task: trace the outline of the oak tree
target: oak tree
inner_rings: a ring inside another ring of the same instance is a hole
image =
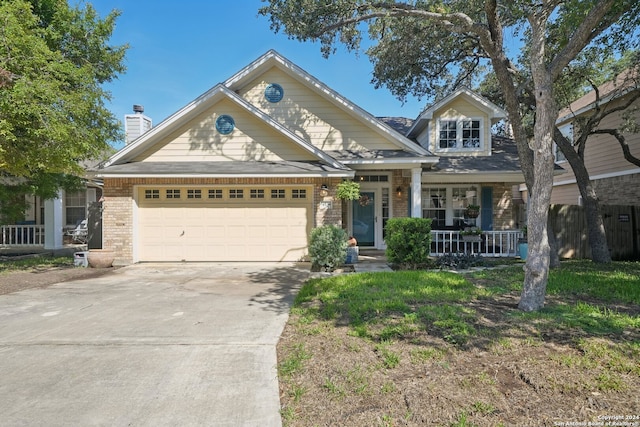
[[[29,191],[47,197],[52,197],[60,186],[69,185],[72,180],[64,175],[70,174],[80,176],[83,171],[81,162],[91,159],[98,159],[111,149],[110,143],[121,138],[121,124],[107,108],[106,102],[110,100],[110,93],[102,86],[125,70],[123,62],[127,46],[113,46],[109,41],[119,12],[114,11],[102,19],[90,4],[71,6],[64,0],[0,0],[0,175],[4,177],[4,184],[14,184],[16,191]]]
[[[529,234],[529,254],[525,267],[525,278],[519,307],[526,312],[543,308],[548,279],[550,252],[547,234],[547,223],[554,169],[553,141],[558,109],[554,95],[554,83],[563,76],[571,62],[587,47],[595,45],[609,45],[620,40],[633,40],[632,34],[638,27],[640,4],[634,0],[543,0],[539,1],[457,0],[419,0],[403,2],[352,0],[321,2],[310,0],[269,0],[259,13],[269,17],[273,31],[283,31],[293,39],[321,41],[323,55],[329,56],[340,42],[351,50],[358,50],[367,36],[372,45],[366,51],[374,64],[374,84],[384,85],[401,98],[407,94],[428,95],[443,86],[470,78],[480,67],[487,66],[495,73],[513,132],[530,196],[528,224]],[[520,100],[522,89],[529,90],[535,106],[532,138],[528,137]],[[508,50],[506,34],[522,35],[527,44],[523,59]]]

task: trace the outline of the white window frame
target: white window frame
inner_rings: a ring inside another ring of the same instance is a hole
[[[86,219],[87,215],[87,193],[86,188],[77,192],[69,192],[65,193],[65,205],[64,209],[65,217],[65,226],[78,226],[78,219],[74,223],[70,219],[71,215],[68,214],[69,209],[83,210],[83,218],[80,218],[79,221]]]
[[[447,118],[443,117],[436,120],[435,145],[435,151],[440,152],[475,152],[484,150],[485,144],[484,137],[485,125],[484,120],[480,117],[451,117]],[[463,122],[472,122],[476,120],[479,124],[479,142],[478,147],[463,147]],[[456,147],[440,148],[440,138],[441,122],[456,122]]]
[[[559,127],[560,132],[571,141],[572,146],[575,142],[574,138],[573,127],[573,123],[570,123]],[[556,143],[554,141],[554,154],[555,162],[558,163],[566,162],[567,160],[564,154]]]
[[[422,189],[422,207],[423,217],[425,217],[425,211],[432,210],[444,211],[445,215],[445,227],[455,226],[455,221],[461,218],[455,216],[456,211],[460,212],[465,210],[467,205],[471,204],[480,206],[480,195],[481,187],[473,184],[462,184],[458,185],[436,184],[431,185],[423,184]],[[444,190],[445,196],[439,200],[444,201],[444,206],[440,207],[432,207],[432,202],[430,199],[430,193],[431,189],[440,192]],[[481,224],[479,216],[474,222],[478,226]],[[454,198],[454,188],[458,194],[457,198]],[[464,190],[466,195],[462,196],[461,190]]]

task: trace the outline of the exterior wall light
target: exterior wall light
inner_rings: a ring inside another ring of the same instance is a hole
[[[402,197],[403,191],[402,187],[400,186],[398,186],[396,190],[397,195],[398,197]]]
[[[326,197],[329,193],[329,189],[327,185],[326,184],[322,184],[322,185],[320,188],[320,194],[322,197]]]

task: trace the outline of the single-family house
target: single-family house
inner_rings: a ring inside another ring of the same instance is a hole
[[[310,229],[325,224],[340,224],[356,237],[361,248],[384,249],[385,222],[392,217],[432,217],[436,252],[460,249],[456,233],[461,228],[474,225],[484,229],[486,236],[476,249],[494,255],[515,255],[518,233],[518,192],[512,188],[523,181],[514,141],[492,135],[491,126],[507,116],[502,109],[469,90],[460,89],[422,112],[416,120],[380,119],[372,116],[290,61],[272,50],[209,90],[122,148],[92,173],[103,182],[103,247],[116,250],[116,264],[150,261],[295,261],[306,256]],[[354,180],[362,185],[360,200],[345,202],[335,198],[335,189],[342,180]],[[476,217],[468,205],[480,207]]]
[[[616,139],[610,134],[593,134],[588,137],[584,154],[584,162],[601,204],[606,205],[640,206],[640,167],[629,162],[624,158],[622,149]],[[560,130],[572,139],[575,121],[591,116],[596,109],[610,109],[626,104],[628,98],[640,91],[638,72],[632,73],[628,71],[621,74],[615,81],[607,82],[598,88],[598,98],[595,91],[590,92],[575,101],[560,112],[557,124]],[[583,205],[573,172],[561,151],[556,148],[556,163],[564,167],[567,173],[555,176],[552,194],[552,204],[571,205]],[[621,129],[625,121],[625,110],[607,115],[600,123],[598,129]],[[624,132],[625,139],[631,154],[640,159],[640,133]],[[636,99],[626,110],[633,113],[636,121],[640,122],[640,99]]]
[[[61,190],[57,198],[45,200],[35,195],[24,195],[24,201],[27,208],[22,218],[17,221],[9,221],[0,225],[0,248],[9,252],[18,247],[27,248],[31,247],[36,248],[41,247],[54,250],[63,248],[66,243],[87,243],[87,237],[86,229],[81,236],[71,232],[86,223],[86,219],[90,217],[92,206],[96,207],[102,196],[102,188],[101,183],[88,181],[84,189],[72,192]],[[13,186],[15,178],[6,178],[2,185]],[[99,235],[95,235],[97,242],[95,247],[99,247]]]

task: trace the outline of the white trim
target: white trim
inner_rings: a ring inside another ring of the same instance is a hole
[[[457,182],[462,183],[468,182],[487,183],[503,182],[504,183],[521,183],[525,180],[522,172],[498,172],[486,173],[475,171],[473,172],[425,172],[422,177],[422,182],[425,183],[438,182],[449,183],[453,183]]]
[[[387,159],[365,159],[343,160],[339,161],[345,165],[358,165],[379,164],[377,165],[391,164],[395,165],[400,164],[404,164],[411,165],[412,168],[417,164],[435,164],[439,162],[439,157],[435,157],[430,159],[401,158]]]
[[[107,178],[239,178],[237,179],[246,178],[308,178],[345,177],[354,177],[355,171],[349,170],[351,171],[302,174],[297,173],[287,174],[230,174],[164,174],[160,173],[156,174],[138,174],[116,173],[99,174],[96,176]]]
[[[435,129],[434,152],[437,153],[468,153],[472,152],[485,153],[485,139],[484,135],[485,129],[483,117],[476,117],[456,116],[454,117],[439,117],[435,122]],[[462,121],[478,121],[480,126],[479,130],[480,134],[479,143],[479,147],[473,147],[467,148],[463,147],[463,138],[462,136],[463,132]],[[454,121],[456,124],[456,148],[440,148],[440,127],[442,121]]]
[[[252,113],[257,117],[261,119],[274,128],[284,134],[299,145],[309,153],[331,165],[332,167],[340,169],[345,169],[345,166],[323,151],[319,149],[276,121],[267,114],[253,105],[249,103],[235,93],[225,87],[221,89],[230,97],[229,98]]]
[[[640,168],[635,168],[637,169],[633,169],[622,171],[614,172],[590,176],[590,181],[617,177],[631,175],[636,174],[640,174]],[[577,181],[574,177],[573,179],[564,180],[564,181],[555,182],[552,186],[559,186],[573,184],[577,183]]]
[[[133,185],[133,197],[131,198],[132,206],[132,262],[135,263],[139,262],[139,245],[140,241],[139,232],[139,199],[139,187],[143,185]]]
[[[616,99],[621,98],[631,92],[638,90],[638,86],[637,85],[618,90],[614,89],[599,100],[595,100],[575,111],[570,111],[566,114],[558,118],[555,123],[557,125],[564,122],[571,121],[588,111],[592,110],[597,106],[603,106]],[[584,95],[583,98],[589,96],[593,93],[593,91]],[[579,102],[582,98],[580,98],[572,103],[573,104]],[[565,108],[570,108],[570,106]]]

